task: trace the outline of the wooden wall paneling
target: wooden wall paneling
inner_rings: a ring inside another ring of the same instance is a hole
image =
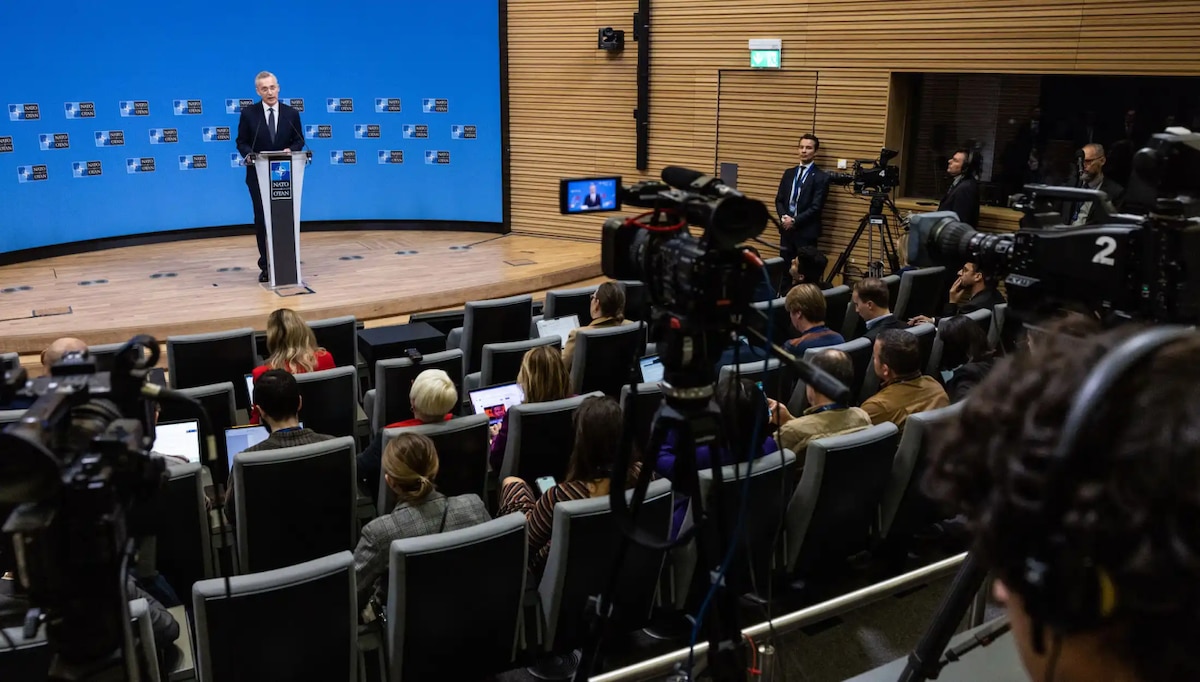
[[[894,72],[936,72],[1026,74],[1117,73],[1172,75],[1200,75],[1200,15],[1189,0],[994,0],[988,3],[947,3],[943,0],[762,0],[751,3],[722,0],[654,0],[650,170],[643,175],[634,170],[635,43],[630,22],[637,0],[509,0],[513,228],[518,231],[596,239],[602,222],[597,216],[564,218],[557,215],[557,180],[561,177],[618,172],[631,182],[656,176],[665,164],[710,169],[717,147],[718,72],[746,68],[748,38],[780,38],[783,42],[783,74],[793,70],[818,72],[814,129],[823,141],[818,162],[831,169],[838,159],[875,158],[885,140],[894,141],[897,127],[887,123],[889,102],[903,99],[888,86]],[[833,189],[823,248],[833,256],[843,247],[867,208],[865,201]],[[607,24],[627,30],[625,53],[612,58],[595,49],[595,30]],[[1001,132],[1010,117],[1027,114],[1027,99],[1001,101],[995,118]],[[984,229],[1015,226],[1016,212],[985,209],[981,222]],[[769,130],[760,141],[766,155],[775,143]]]
[[[813,129],[817,74],[811,71],[726,70],[720,72],[718,110],[716,169],[722,163],[738,163],[738,189],[748,196],[763,201],[771,214],[775,215],[774,200],[780,178],[785,169],[797,163],[797,145],[800,135]],[[769,224],[760,239],[778,245],[778,229]],[[764,255],[776,255],[777,251],[766,249]]]

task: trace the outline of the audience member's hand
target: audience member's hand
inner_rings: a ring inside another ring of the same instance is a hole
[[[789,274],[793,281],[797,283],[802,283],[803,277],[799,270],[799,258],[797,257],[792,259],[789,269]]]
[[[949,299],[951,304],[960,304],[969,300],[970,296],[970,289],[964,285],[960,276],[951,287]]]
[[[501,483],[501,487],[502,489],[512,484],[520,484],[525,482],[520,477],[512,476],[508,476],[503,479]]]
[[[926,323],[934,324],[934,319],[927,316],[919,315],[909,319],[908,322],[909,326],[915,326]]]
[[[782,216],[780,221],[782,226],[785,230],[791,229],[794,225],[794,218],[789,215]]]
[[[786,423],[793,418],[788,409],[785,405],[775,400],[768,398],[767,400],[770,417],[770,423],[774,425],[781,425]]]
[[[493,440],[499,432],[501,427],[500,423],[489,426],[489,441]]]

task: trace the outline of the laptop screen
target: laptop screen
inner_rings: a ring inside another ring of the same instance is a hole
[[[489,424],[495,424],[500,423],[511,406],[521,404],[524,399],[522,389],[515,383],[511,383],[470,391],[469,396],[476,414],[486,414],[489,418]]]
[[[160,423],[155,426],[155,441],[152,448],[154,452],[165,455],[171,455],[186,458],[188,462],[200,462],[201,444],[197,420],[187,420],[178,422]]]
[[[577,315],[573,314],[567,316],[558,318],[538,320],[536,324],[539,338],[543,338],[556,335],[561,338],[561,348],[565,347],[570,331],[579,327],[579,320]]]
[[[247,396],[251,403],[253,402],[254,388],[255,381],[254,380],[253,374],[245,374],[244,378],[245,380],[247,391]]]
[[[243,451],[266,440],[270,433],[265,425],[251,425],[230,428],[225,430],[225,440],[227,449],[229,470],[232,471],[234,456]],[[303,429],[303,422],[298,425]]]
[[[663,380],[664,368],[659,357],[656,355],[640,359],[640,363],[643,382],[659,382]]]
[[[265,426],[260,425],[229,428],[225,430],[225,439],[227,448],[230,471],[232,470],[234,456],[250,447],[260,443],[269,437],[269,432]]]

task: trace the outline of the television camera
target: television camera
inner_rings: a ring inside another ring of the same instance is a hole
[[[878,159],[870,160],[854,160],[852,173],[830,173],[830,183],[842,186],[853,186],[855,195],[872,196],[878,194],[887,195],[893,189],[899,186],[901,169],[888,163],[898,155],[897,151],[885,147],[881,149]]]
[[[34,624],[44,616],[47,637],[53,656],[49,679],[104,679],[122,669],[130,679],[137,679],[137,659],[133,651],[125,579],[135,537],[146,534],[151,522],[150,501],[165,479],[165,461],[149,454],[154,440],[154,400],[185,402],[199,417],[211,459],[216,451],[211,428],[199,404],[189,397],[145,381],[159,357],[158,342],[148,336],[137,336],[123,346],[114,359],[112,372],[97,372],[96,362],[82,353],[70,353],[50,368],[50,376],[27,381],[25,369],[6,370],[0,389],[0,401],[11,404],[18,396],[35,399],[19,420],[0,433],[0,506],[9,512],[3,531],[12,537],[20,582],[38,612]]]
[[[1124,208],[1145,211],[1147,215],[1109,214],[1106,209],[1107,197],[1098,190],[1029,184],[1014,206],[1024,213],[1018,232],[1001,234],[979,232],[949,211],[915,215],[910,218],[909,264],[924,266],[975,261],[1003,275],[1010,308],[1021,319],[1030,321],[1062,308],[1097,313],[1110,324],[1126,320],[1194,324],[1200,321],[1200,205],[1193,198],[1200,187],[1200,134],[1174,129],[1155,136],[1137,153]],[[1092,215],[1097,224],[1073,227],[1061,224],[1062,203],[1092,202]]]

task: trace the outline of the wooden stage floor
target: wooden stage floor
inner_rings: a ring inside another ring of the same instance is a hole
[[[0,351],[39,352],[54,338],[75,335],[91,345],[123,341],[137,333],[149,333],[162,342],[167,336],[245,327],[264,328],[266,316],[274,309],[291,306],[310,320],[350,314],[364,321],[460,305],[469,300],[501,297],[567,285],[600,275],[600,244],[522,235],[434,231],[339,231],[303,233],[303,278],[314,293],[284,298],[258,284],[254,236],[208,238],[97,251],[0,267]]]

